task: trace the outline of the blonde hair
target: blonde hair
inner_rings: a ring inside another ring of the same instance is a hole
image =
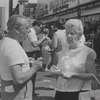
[[[70,28],[71,29],[76,33],[74,34],[79,34],[80,36],[80,38],[83,34],[83,25],[81,21],[82,20],[76,19],[70,19],[65,23],[65,27],[66,31]]]

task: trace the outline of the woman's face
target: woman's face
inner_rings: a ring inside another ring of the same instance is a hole
[[[75,33],[74,29],[70,28],[72,29],[67,29],[66,31],[67,41],[69,44],[70,45],[74,45],[78,43],[79,39],[78,40],[78,35],[79,34]]]

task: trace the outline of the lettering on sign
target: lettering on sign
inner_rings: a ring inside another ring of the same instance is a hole
[[[77,6],[77,0],[55,0],[55,8],[53,9],[53,13],[59,12],[63,10],[66,10],[73,7]]]

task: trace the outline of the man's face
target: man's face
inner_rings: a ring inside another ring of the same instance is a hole
[[[35,27],[36,34],[39,34],[41,31],[41,27],[37,25]]]
[[[30,26],[27,20],[25,19],[23,19],[23,22],[21,27],[20,25],[19,36],[20,41],[24,41],[28,35],[28,34],[30,31]]]

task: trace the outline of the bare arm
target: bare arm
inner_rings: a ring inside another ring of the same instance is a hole
[[[34,46],[33,47],[39,46],[46,38],[47,40],[47,35],[43,35],[43,37],[37,41],[33,41],[30,43]]]
[[[24,72],[22,72],[22,67],[21,69],[22,65],[18,65],[20,64],[9,67],[11,68],[11,73],[13,78],[14,84],[19,85],[17,84],[22,84],[29,81],[34,74],[41,68],[42,64],[42,62],[38,60],[39,61],[35,61],[32,66],[28,71]]]
[[[93,77],[91,73],[94,73],[92,74],[96,75],[95,63],[94,56],[94,52],[92,52],[88,54],[85,67],[86,67],[86,73],[81,73],[75,76],[78,78],[85,80],[89,80],[93,79]]]

